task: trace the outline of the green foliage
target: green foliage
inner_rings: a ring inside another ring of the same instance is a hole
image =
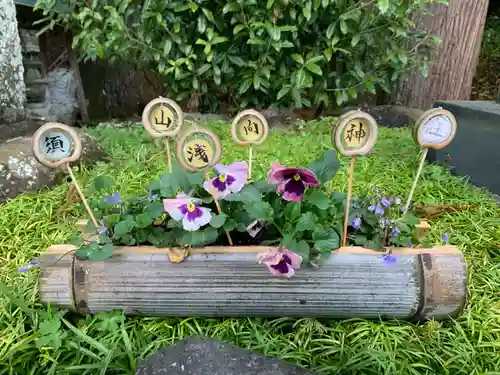
[[[43,11],[47,29],[59,23],[74,30],[73,45],[78,47],[86,59],[121,60],[152,68],[162,75],[170,96],[179,101],[195,98],[199,99],[202,106],[214,108],[219,102],[236,103],[240,107],[264,107],[273,104],[301,107],[320,103],[342,105],[360,96],[374,94],[379,90],[390,91],[404,73],[418,64],[423,74],[427,73],[427,57],[436,39],[428,35],[427,30],[417,30],[411,18],[411,13],[422,12],[431,0],[303,0],[292,2],[279,0],[225,1],[190,0],[126,1],[117,0],[85,2],[73,1],[66,7],[56,11],[56,2],[52,0],[38,0],[37,7]]]
[[[81,259],[104,260],[112,256],[112,245],[150,245],[162,247],[183,246],[199,247],[216,244],[225,244],[225,232],[231,232],[249,244],[279,243],[285,248],[316,260],[321,253],[328,252],[340,247],[340,240],[343,230],[346,196],[342,193],[328,194],[323,186],[306,189],[301,202],[285,201],[277,191],[277,186],[268,184],[265,180],[246,184],[240,192],[230,194],[220,201],[223,213],[217,214],[218,210],[213,200],[203,188],[203,174],[189,174],[175,165],[173,171],[148,184],[148,193],[122,200],[118,193],[112,190],[114,183],[110,177],[99,176],[92,185],[94,194],[89,200],[101,224],[99,241],[81,245],[75,254]],[[414,234],[414,229],[419,220],[410,214],[402,215],[400,208],[391,214],[390,210],[400,204],[399,199],[383,197],[375,187],[369,195],[352,198],[350,210],[348,238],[350,245],[357,245],[375,249],[382,249],[388,246],[409,246],[417,243]],[[212,211],[209,223],[194,231],[184,229],[183,219],[173,218],[164,212],[163,200],[179,197],[188,193],[202,208]],[[332,180],[341,165],[335,153],[329,150],[312,164],[311,168],[322,183]],[[253,227],[257,225],[261,228],[254,234]],[[260,233],[259,241],[251,237]],[[104,206],[101,201],[109,201]],[[111,197],[114,201],[109,203]]]

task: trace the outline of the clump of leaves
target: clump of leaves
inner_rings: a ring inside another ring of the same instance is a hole
[[[340,166],[336,153],[330,150],[307,168],[289,168],[274,164],[269,172],[269,179],[246,183],[246,162],[237,162],[229,166],[217,166],[218,174],[206,183],[203,173],[188,173],[175,164],[173,171],[148,184],[143,194],[125,199],[121,197],[112,178],[108,176],[100,176],[93,181],[92,192],[89,202],[100,224],[98,241],[85,244],[77,250],[77,256],[84,259],[101,260],[111,257],[113,245],[151,245],[159,247],[200,247],[214,244],[227,245],[225,232],[230,232],[237,245],[270,245],[282,247],[300,255],[305,259],[316,260],[323,253],[327,253],[339,247],[344,221],[346,199],[343,193],[328,193],[324,184],[334,178]],[[395,212],[391,214],[389,208],[398,206],[397,198],[387,199],[376,190],[370,195],[353,199],[350,210],[349,245],[360,245],[375,249],[383,249],[387,246],[409,246],[416,241],[413,233],[418,219],[409,214],[398,217]],[[216,191],[223,213],[218,214],[208,184]],[[230,189],[231,182],[238,188]]]
[[[192,1],[168,0],[125,2],[120,0],[59,2],[52,0],[38,0],[36,8],[43,11],[46,28],[61,25],[74,31],[74,43],[87,59],[119,60],[154,69],[163,77],[172,97],[179,101],[191,99],[191,103],[199,103],[201,110],[216,110],[221,103],[234,103],[240,107],[249,106],[263,108],[273,104],[298,107],[334,103],[340,106],[359,97],[383,91],[390,92],[405,73],[417,65],[426,77],[428,57],[438,39],[417,28],[411,16],[425,11],[430,1],[415,0],[397,1],[383,0],[369,1],[309,0],[293,1],[262,0],[248,1],[230,0]]]

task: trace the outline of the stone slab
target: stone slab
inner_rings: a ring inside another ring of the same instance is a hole
[[[229,344],[203,337],[191,337],[177,342],[173,345],[159,350],[139,363],[134,375],[254,375],[315,375],[315,373],[281,360],[270,358],[248,350],[237,348]]]

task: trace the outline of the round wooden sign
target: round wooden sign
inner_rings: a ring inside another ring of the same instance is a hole
[[[35,158],[42,164],[52,168],[56,168],[68,163],[78,160],[81,154],[82,146],[80,139],[76,131],[70,127],[64,124],[53,122],[45,124],[38,129],[33,136],[32,141],[32,147]]]
[[[349,111],[339,118],[338,122],[332,133],[332,142],[336,149],[344,156],[350,156],[365,155],[371,151],[375,144],[378,134],[378,127],[376,122],[371,115],[359,110],[354,111]]]
[[[184,115],[182,110],[177,103],[170,99],[160,97],[149,102],[144,109],[142,116],[142,121],[146,130],[151,136],[159,138],[162,137],[172,137],[178,134],[184,122]]]
[[[453,139],[456,133],[457,125],[456,120],[452,113],[441,108],[435,108],[427,111],[415,122],[413,129],[413,137],[415,142],[426,148],[439,150],[447,146]]]
[[[268,134],[268,123],[264,116],[260,113],[252,109],[239,112],[232,122],[232,137],[235,142],[240,145],[252,145],[250,144],[258,145],[262,144],[265,140]]]
[[[207,129],[196,127],[184,132],[177,141],[176,150],[177,159],[180,165],[185,169],[191,172],[195,172],[213,166],[219,162],[221,157],[222,151],[220,140],[214,133]]]

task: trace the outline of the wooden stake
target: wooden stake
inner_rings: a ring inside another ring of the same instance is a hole
[[[81,199],[83,204],[93,223],[96,229],[100,228],[95,217],[92,212],[84,195],[73,173],[70,165],[66,163],[66,168]]]
[[[169,173],[172,173],[172,161],[170,149],[169,142],[169,138],[167,137],[165,137],[165,141],[167,156],[168,163]]]
[[[342,246],[347,246],[347,233],[349,213],[350,203],[352,192],[353,179],[356,156],[352,156],[349,167],[348,172],[348,189],[347,193],[345,213],[344,224],[344,229],[343,233]]]
[[[252,175],[252,146],[250,143],[249,148],[249,160],[248,167],[249,165],[248,172],[248,180],[251,181]]]
[[[218,200],[217,200],[214,188],[211,183],[208,174],[208,172],[205,173],[205,178],[210,188],[210,193],[212,196],[215,204],[218,211],[219,215],[222,214],[222,211]],[[230,246],[233,246],[233,242],[229,232],[227,231],[225,231]]]
[[[403,209],[403,213],[406,213],[409,209],[416,186],[424,166],[426,157],[427,156],[428,148],[424,148],[423,152],[422,153],[420,164],[418,169],[409,194],[405,205]]]

